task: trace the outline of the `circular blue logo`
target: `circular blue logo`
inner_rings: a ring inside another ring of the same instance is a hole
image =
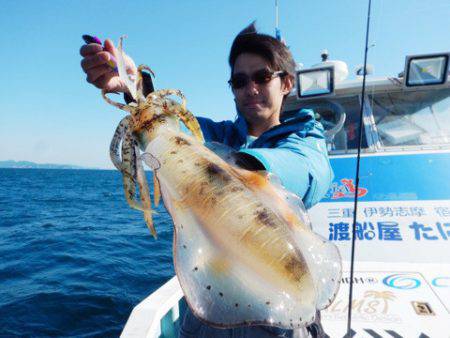
[[[383,279],[383,283],[388,286],[393,288],[406,290],[407,289],[413,289],[418,288],[421,284],[420,280],[411,276],[407,274],[394,274],[388,276]]]
[[[438,287],[450,287],[450,277],[437,277],[432,280],[432,285]]]

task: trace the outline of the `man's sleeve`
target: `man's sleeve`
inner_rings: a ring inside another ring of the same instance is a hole
[[[332,180],[333,176],[327,153],[324,139],[309,137],[301,138],[299,137],[293,140],[289,140],[281,144],[275,148],[256,148],[242,149],[241,152],[251,155],[259,161],[264,167],[268,171],[278,176],[285,188],[302,198],[306,208],[310,208],[320,200],[326,193]]]
[[[208,118],[200,117],[196,117],[199,123],[203,133],[206,142],[216,142],[225,143],[225,139],[227,134],[229,134],[232,127],[232,121],[227,121],[215,122]]]

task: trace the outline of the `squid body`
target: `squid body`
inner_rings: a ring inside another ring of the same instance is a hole
[[[128,105],[113,102],[103,93],[104,98],[111,104],[130,113],[118,126],[111,145],[111,157],[115,166],[122,172],[126,198],[131,207],[141,210],[152,233],[156,238],[156,232],[153,225],[150,196],[142,164],[143,160],[153,171],[155,204],[161,195],[166,208],[172,217],[175,229],[173,246],[175,270],[189,306],[196,316],[210,325],[223,328],[250,325],[266,325],[284,328],[297,328],[313,323],[316,312],[330,305],[338,291],[341,274],[341,261],[337,248],[312,231],[306,212],[299,198],[285,190],[270,174],[244,170],[205,146],[199,124],[193,115],[186,109],[183,95],[178,90],[162,90],[151,93],[146,97],[142,94],[142,71],[150,69],[140,65],[135,81],[126,74],[121,39],[119,43],[118,67],[120,76],[127,84],[135,102]],[[180,119],[193,134],[182,133],[179,128]],[[168,96],[180,96],[183,102],[179,103]],[[136,197],[139,188],[140,202]]]

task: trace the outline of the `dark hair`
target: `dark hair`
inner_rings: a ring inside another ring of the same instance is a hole
[[[256,54],[266,59],[273,71],[285,71],[293,80],[295,77],[295,66],[296,66],[291,53],[287,46],[284,43],[269,35],[258,33],[256,30],[255,23],[253,22],[239,33],[234,40],[230,51],[229,62],[231,69],[231,73],[233,73],[235,62],[239,55],[243,53],[249,53]]]

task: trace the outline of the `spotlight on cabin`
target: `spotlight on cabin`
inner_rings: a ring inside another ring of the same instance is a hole
[[[406,75],[404,83],[406,87],[437,85],[445,83],[447,79],[450,53],[441,53],[437,54],[406,56],[405,69],[404,74]]]
[[[297,94],[299,98],[311,97],[316,96],[333,94],[334,90],[334,67],[332,66],[325,67],[305,69],[297,71]]]

